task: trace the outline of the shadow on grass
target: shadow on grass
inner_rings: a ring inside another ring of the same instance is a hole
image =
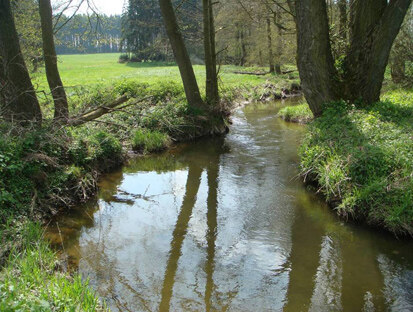
[[[175,62],[128,62],[124,64],[128,67],[137,68],[144,68],[163,67],[173,67],[177,66]]]

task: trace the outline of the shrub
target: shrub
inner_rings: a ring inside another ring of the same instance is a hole
[[[147,153],[160,151],[166,148],[170,141],[169,136],[165,134],[158,131],[141,130],[137,130],[134,134],[132,141],[132,146],[134,151],[142,153]]]

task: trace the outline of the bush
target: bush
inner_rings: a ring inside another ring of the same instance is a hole
[[[368,223],[382,226],[395,233],[413,233],[413,144],[411,128],[413,121],[413,102],[404,103],[379,102],[366,109],[358,109],[353,105],[349,105],[343,102],[338,102],[327,105],[322,116],[310,124],[307,134],[300,148],[301,163],[303,175],[310,178],[318,183],[321,191],[329,201],[335,203],[338,211],[341,215],[349,215],[356,218],[365,219]]]
[[[125,63],[129,62],[130,58],[129,59],[129,54],[125,53],[123,55],[122,53],[119,57],[119,58],[118,62],[121,63]]]
[[[158,131],[141,130],[137,130],[134,134],[132,141],[132,146],[134,151],[141,153],[147,153],[160,151],[164,149],[168,146],[170,140],[168,135],[165,134]]]

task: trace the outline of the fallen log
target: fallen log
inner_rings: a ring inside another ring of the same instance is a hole
[[[263,76],[269,73],[265,72],[245,72],[239,71],[235,71],[232,73],[239,74],[252,75]]]
[[[78,126],[90,121],[93,121],[98,118],[106,114],[114,111],[118,111],[121,109],[134,105],[138,104],[152,97],[150,96],[143,98],[135,102],[127,104],[119,108],[117,107],[123,104],[130,100],[129,96],[124,95],[113,102],[109,104],[102,105],[98,107],[84,113],[80,115],[73,117],[68,121],[68,125],[73,126]]]

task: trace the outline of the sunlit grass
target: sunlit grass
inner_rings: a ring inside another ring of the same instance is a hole
[[[58,66],[63,82],[66,87],[71,87],[88,86],[100,84],[107,85],[122,79],[132,79],[137,81],[151,84],[155,84],[171,80],[180,82],[180,74],[177,66],[172,63],[153,62],[139,63],[118,63],[119,53],[111,53],[108,54],[60,55]],[[220,67],[220,82],[222,87],[227,87],[247,85],[259,85],[264,83],[268,80],[274,83],[280,80],[288,78],[295,79],[299,76],[297,72],[281,77],[268,74],[263,76],[234,74],[235,71],[239,71],[241,67],[230,65]],[[34,81],[39,90],[47,90],[47,83],[44,71],[44,68],[37,73],[33,74]],[[194,69],[200,88],[204,88],[205,84],[205,67],[202,65],[193,65]],[[256,70],[263,71],[268,70],[265,68],[259,68]],[[291,65],[286,68],[290,69]]]
[[[1,231],[2,237],[5,231],[12,231],[14,235],[20,236],[21,242],[21,246],[15,246],[10,253],[6,267],[0,273],[0,311],[101,311],[105,310],[104,306],[100,303],[95,294],[88,286],[86,282],[82,282],[80,275],[68,276],[70,275],[58,271],[57,259],[55,254],[43,239],[41,229],[39,225],[34,223],[28,222],[18,232],[16,228],[8,228]]]

